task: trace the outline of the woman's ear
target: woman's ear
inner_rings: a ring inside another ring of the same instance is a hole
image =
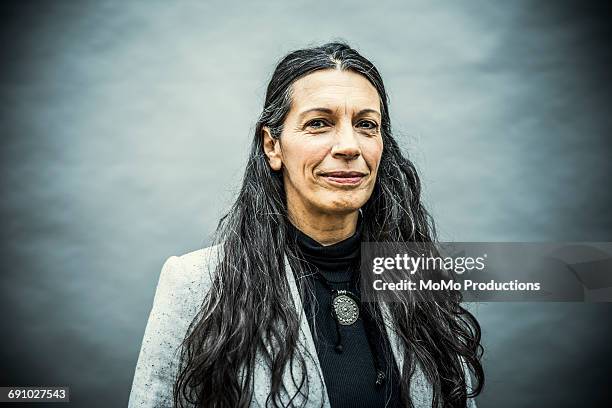
[[[282,152],[280,146],[280,140],[272,137],[270,130],[266,125],[262,129],[263,145],[264,151],[268,159],[270,166],[273,170],[277,171],[281,170],[282,166]]]

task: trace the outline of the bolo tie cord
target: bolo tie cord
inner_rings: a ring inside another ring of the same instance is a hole
[[[367,309],[366,307],[362,309],[360,304],[360,316],[362,316],[363,321],[366,332],[366,337],[371,350],[376,376],[375,385],[379,386],[383,384],[385,380],[385,374],[382,368],[382,362],[378,351],[377,344],[375,339],[376,335],[376,325],[374,320]],[[336,339],[335,351],[338,353],[342,353],[344,348],[343,345],[343,338],[338,317],[332,303],[331,309],[335,324],[337,340]],[[337,292],[318,270],[314,277],[321,282],[330,292],[333,297]]]

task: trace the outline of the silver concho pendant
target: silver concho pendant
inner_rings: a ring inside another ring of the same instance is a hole
[[[346,294],[348,292],[343,290],[338,292],[332,301],[332,305],[334,309],[336,317],[339,323],[343,325],[351,325],[356,322],[359,316],[359,308],[358,304],[354,299],[354,298]]]

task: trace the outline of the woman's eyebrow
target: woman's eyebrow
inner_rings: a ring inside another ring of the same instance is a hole
[[[381,116],[379,112],[377,110],[373,109],[372,109],[366,108],[368,109],[363,109],[358,112],[357,115],[363,115],[367,113],[371,113],[376,115],[379,117]]]
[[[330,114],[333,114],[333,110],[328,108],[317,107],[315,108],[308,109],[300,113],[299,118],[298,116],[298,121],[301,121],[308,113],[313,112],[318,112]]]
[[[308,109],[300,113],[299,118],[298,116],[298,121],[303,120],[304,116],[311,112],[319,112],[329,114],[333,114],[334,112],[332,109],[320,107],[318,107],[314,108]],[[366,108],[361,110],[356,114],[359,116],[368,113],[372,113],[378,115],[379,118],[381,116],[379,112],[377,110],[373,109]]]

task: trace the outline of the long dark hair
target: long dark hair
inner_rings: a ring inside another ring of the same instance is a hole
[[[218,224],[213,243],[219,245],[221,253],[209,291],[183,342],[179,374],[174,385],[174,404],[183,408],[183,402],[209,407],[248,407],[253,395],[253,376],[240,373],[253,373],[256,355],[261,355],[272,370],[271,391],[266,405],[281,406],[282,374],[287,364],[296,360],[302,368],[306,361],[297,348],[299,321],[285,276],[284,255],[294,260],[300,256],[288,241],[288,214],[282,174],[271,169],[264,154],[262,128],[268,126],[274,139],[280,137],[285,119],[291,107],[292,85],[296,80],[315,71],[326,69],[350,70],[365,76],[378,91],[381,106],[383,150],[376,183],[371,197],[362,208],[362,240],[372,242],[436,242],[435,224],[421,202],[421,184],[414,165],[404,156],[392,135],[387,96],[381,76],[373,64],[344,42],[331,42],[324,45],[292,51],[278,63],[267,88],[263,110],[257,124],[238,198]],[[482,353],[480,326],[474,316],[460,305],[461,297],[452,297],[442,302],[392,302],[390,312],[408,357],[403,365],[401,394],[406,405],[410,407],[410,379],[417,361],[432,386],[434,406],[465,406],[468,395],[463,360],[475,378],[470,396],[478,395],[485,380],[480,358]],[[307,378],[295,379],[301,393],[308,389]],[[299,289],[302,295],[308,291],[306,280],[299,279]],[[383,320],[377,317],[376,326],[383,328]],[[274,344],[272,353],[265,347]]]

